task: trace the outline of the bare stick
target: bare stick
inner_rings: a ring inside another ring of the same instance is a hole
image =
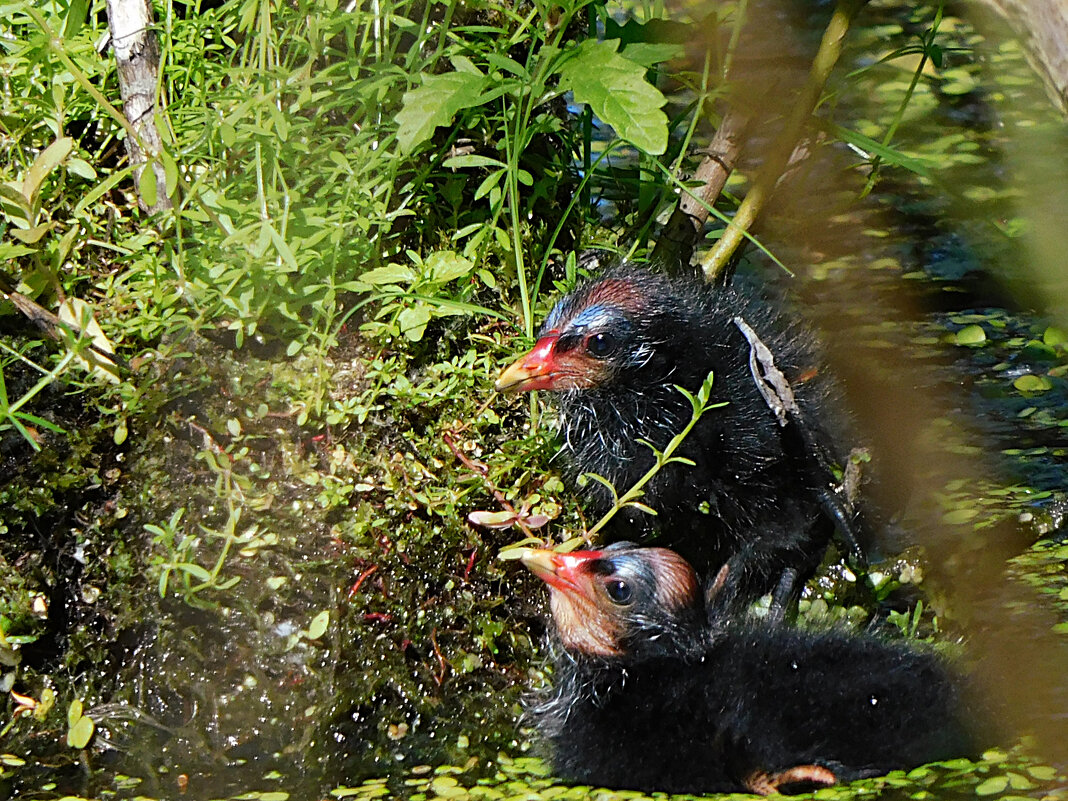
[[[689,264],[697,240],[709,215],[709,209],[719,196],[740,155],[745,131],[751,119],[750,115],[732,108],[725,116],[705,152],[705,156],[694,175],[694,181],[701,183],[690,192],[684,192],[679,203],[663,229],[652,254],[652,262],[666,264],[669,269]]]
[[[160,58],[159,44],[153,27],[154,23],[151,5],[148,0],[107,0],[107,11],[110,31],[117,64],[120,90],[123,101],[124,115],[137,135],[127,136],[126,145],[130,162],[134,169],[135,184],[142,209],[149,213],[172,208],[172,204],[166,193],[166,175],[159,157],[163,149],[162,141],[155,122],[156,100]],[[147,203],[141,192],[142,183],[141,176],[146,166],[150,166],[155,175],[157,191],[154,203]]]

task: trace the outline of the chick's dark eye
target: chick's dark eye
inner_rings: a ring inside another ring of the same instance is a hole
[[[604,332],[600,332],[589,337],[586,342],[586,349],[592,355],[599,358],[603,358],[608,356],[616,350],[618,344],[617,340],[612,334]]]
[[[618,604],[625,604],[629,602],[632,596],[632,591],[630,585],[626,582],[621,580],[615,579],[606,582],[605,586],[607,594],[612,601]]]

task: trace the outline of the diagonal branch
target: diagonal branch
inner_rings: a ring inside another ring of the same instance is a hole
[[[785,124],[756,179],[725,232],[702,262],[702,268],[707,280],[713,281],[724,269],[765,206],[774,187],[787,166],[801,136],[804,126],[816,108],[830,73],[840,57],[843,41],[853,18],[867,0],[839,0],[824,34],[805,83]]]

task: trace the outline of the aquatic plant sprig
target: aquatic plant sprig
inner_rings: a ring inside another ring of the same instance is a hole
[[[674,455],[678,449],[707,410],[725,406],[727,402],[709,403],[714,377],[713,372],[709,372],[696,395],[677,385],[674,387],[687,398],[692,408],[691,418],[685,427],[671,439],[662,452],[645,440],[638,441],[652,450],[655,460],[653,466],[632,486],[620,497],[608,480],[594,473],[586,473],[584,476],[602,483],[613,493],[613,505],[596,524],[587,530],[584,538],[574,538],[567,543],[590,538],[602,529],[618,512],[627,507],[636,508],[649,514],[656,515],[656,511],[639,501],[644,494],[644,488],[667,464],[680,463],[693,466],[694,462],[688,458]]]
[[[589,542],[602,529],[624,508],[635,508],[652,515],[657,515],[655,510],[639,501],[644,494],[644,488],[667,464],[678,463],[694,466],[693,460],[675,454],[692,430],[708,410],[723,407],[727,402],[709,403],[715,374],[710,371],[695,395],[677,384],[676,389],[686,397],[692,408],[691,418],[683,429],[673,436],[661,452],[646,440],[637,440],[652,450],[655,458],[654,463],[644,475],[620,496],[609,479],[594,473],[584,473],[579,479],[593,480],[604,485],[612,495],[613,503],[610,509],[591,527],[583,534],[569,539],[553,548],[559,552],[570,552]],[[498,559],[513,560],[521,557],[526,547],[535,543],[544,544],[536,538],[529,537],[520,542],[511,544],[499,552]]]

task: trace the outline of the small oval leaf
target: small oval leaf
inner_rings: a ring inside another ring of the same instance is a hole
[[[1050,381],[1046,377],[1032,374],[1025,374],[1015,379],[1013,385],[1016,389],[1022,392],[1042,392],[1051,389],[1052,385]]]
[[[307,637],[310,639],[320,639],[326,632],[330,622],[330,611],[324,610],[317,614],[313,619],[307,630]]]
[[[958,345],[977,345],[986,341],[986,335],[984,330],[980,325],[974,324],[966,326],[958,331],[955,338]]]

